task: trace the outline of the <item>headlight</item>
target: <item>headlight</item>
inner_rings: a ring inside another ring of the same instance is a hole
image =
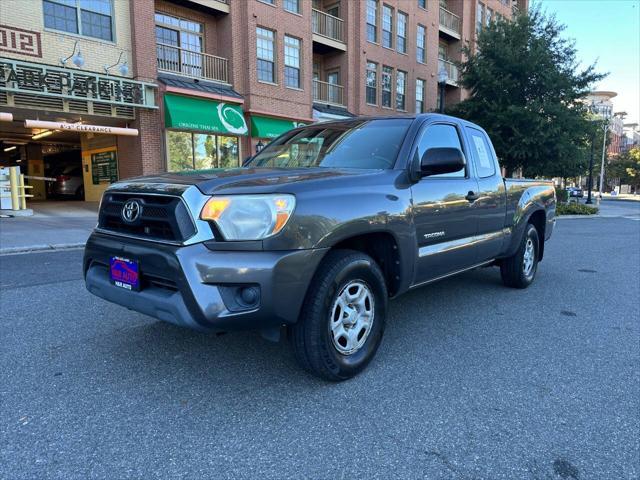
[[[281,231],[289,219],[295,207],[295,196],[286,194],[272,194],[267,195],[241,195],[215,196],[208,200],[203,209],[200,216],[202,220],[215,222],[225,240],[260,240],[276,234]]]

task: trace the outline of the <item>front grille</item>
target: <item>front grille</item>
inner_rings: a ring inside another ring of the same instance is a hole
[[[117,233],[131,235],[151,240],[161,240],[179,242],[185,241],[196,233],[195,227],[184,203],[179,197],[173,196],[109,192],[104,195],[99,216],[99,228]],[[123,206],[130,200],[136,200],[141,207],[139,218],[131,222],[127,222],[123,217]]]

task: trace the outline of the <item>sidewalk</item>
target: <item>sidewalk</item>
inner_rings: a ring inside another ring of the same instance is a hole
[[[612,194],[606,193],[604,194],[603,195],[603,200],[622,201],[633,201],[640,202],[640,195],[628,194],[610,195]]]
[[[594,218],[611,218],[620,217],[640,221],[640,202],[636,201],[629,201],[624,199],[608,198],[604,197],[598,206],[595,201],[592,206],[600,208],[598,214],[594,215],[565,215],[556,217],[557,219]],[[580,203],[584,203],[583,199]]]
[[[84,246],[91,231],[97,223],[97,215],[98,203],[92,202],[70,201],[53,201],[49,202],[30,202],[28,206],[34,210],[34,215],[29,217],[0,218],[0,255],[5,254],[54,249],[77,248]]]

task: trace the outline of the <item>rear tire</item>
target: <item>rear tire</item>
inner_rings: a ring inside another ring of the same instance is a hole
[[[372,359],[380,344],[384,332],[388,297],[384,277],[379,267],[371,257],[360,252],[348,250],[330,251],[320,266],[308,290],[298,322],[290,327],[290,339],[296,360],[307,371],[318,377],[331,381],[341,381],[353,377],[365,368]]]
[[[533,224],[527,224],[520,246],[514,255],[503,260],[500,266],[501,274],[503,282],[506,286],[523,289],[532,284],[536,274],[540,249],[538,232]]]

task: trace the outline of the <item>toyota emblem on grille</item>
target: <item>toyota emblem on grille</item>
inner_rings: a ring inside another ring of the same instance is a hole
[[[142,212],[142,207],[137,200],[128,200],[124,205],[121,213],[122,217],[126,222],[131,223],[135,222],[140,216]]]

